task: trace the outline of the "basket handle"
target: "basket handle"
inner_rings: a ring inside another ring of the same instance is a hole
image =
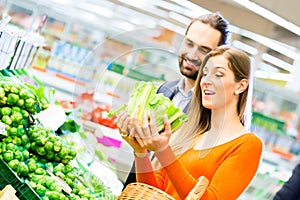
[[[185,200],[197,200],[201,199],[201,198],[203,195],[205,191],[209,184],[209,180],[204,176],[200,176],[196,185],[195,186],[189,193]]]

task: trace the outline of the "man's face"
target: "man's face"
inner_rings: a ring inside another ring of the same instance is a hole
[[[203,23],[199,21],[195,21],[190,27],[181,45],[179,52],[179,65],[181,74],[191,79],[196,80],[198,73],[199,68],[202,62],[203,57],[209,52],[213,49],[217,47],[221,37],[221,33],[217,30],[208,25]]]

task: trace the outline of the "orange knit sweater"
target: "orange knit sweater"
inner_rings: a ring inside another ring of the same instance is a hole
[[[197,150],[191,149],[187,151],[175,161],[170,163],[170,159],[175,158],[175,156],[170,148],[167,149],[161,152],[156,155],[164,167],[156,172],[138,173],[137,178],[138,182],[142,182],[156,187],[164,191],[179,200],[184,199],[196,184],[199,177],[204,176],[208,178],[210,183],[201,199],[204,200],[212,200],[216,199],[227,200],[233,200],[237,199],[250,183],[257,171],[261,158],[263,147],[262,141],[253,133],[243,135],[228,142],[206,150]],[[149,161],[149,158],[136,158],[137,169],[141,168],[143,162],[147,160]]]

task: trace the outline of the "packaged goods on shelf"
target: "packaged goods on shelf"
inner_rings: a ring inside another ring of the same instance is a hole
[[[6,27],[1,30],[0,47],[1,51],[0,56],[1,63],[0,68],[3,69],[15,69],[26,68],[30,67],[33,63],[36,56],[39,48],[43,43],[43,37],[37,33],[33,32],[27,32],[26,34],[21,32],[14,27]]]

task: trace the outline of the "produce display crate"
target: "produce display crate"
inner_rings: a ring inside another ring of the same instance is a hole
[[[0,190],[4,189],[6,185],[11,185],[15,188],[19,188],[20,186],[24,184],[24,181],[18,177],[15,173],[6,163],[6,162],[1,159],[0,160]]]
[[[7,185],[12,185],[16,191],[16,195],[19,199],[20,200],[41,200],[41,199],[37,193],[23,180],[19,178],[15,172],[6,164],[6,162],[1,159],[0,160],[0,190],[4,189],[6,186]]]
[[[16,195],[19,199],[20,200],[41,200],[41,199],[35,191],[25,182],[23,185],[16,189]]]

